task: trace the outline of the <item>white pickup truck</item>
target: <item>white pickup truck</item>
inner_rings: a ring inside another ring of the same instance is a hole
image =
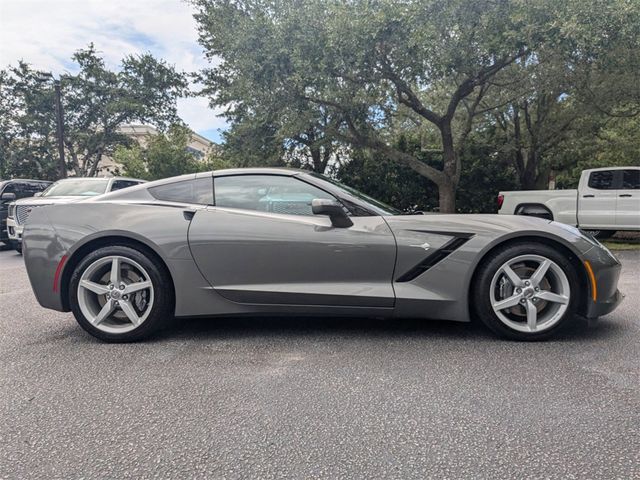
[[[591,169],[582,172],[577,190],[508,191],[499,193],[498,198],[499,214],[536,216],[575,226],[591,232],[599,238],[606,238],[618,231],[640,231],[640,165],[631,167],[615,167]]]

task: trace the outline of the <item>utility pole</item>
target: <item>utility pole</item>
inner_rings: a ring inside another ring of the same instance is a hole
[[[64,145],[64,133],[63,112],[61,98],[61,89],[60,80],[54,80],[55,100],[56,122],[56,129],[58,146],[59,160],[59,174],[60,178],[67,178],[67,169],[65,160]]]

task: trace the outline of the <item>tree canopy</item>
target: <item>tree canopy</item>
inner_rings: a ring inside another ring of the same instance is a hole
[[[68,169],[80,176],[93,176],[98,172],[102,158],[113,153],[117,145],[127,145],[132,141],[118,131],[121,126],[132,122],[149,123],[161,129],[179,121],[176,108],[177,99],[188,93],[187,75],[176,71],[173,67],[149,54],[125,56],[118,71],[109,70],[95,48],[91,45],[85,49],[77,51],[73,57],[78,67],[78,73],[60,75],[60,81],[64,114],[64,143]],[[16,66],[0,72],[0,121],[2,132],[1,175],[6,176],[23,176],[57,179],[57,160],[53,79],[50,73],[36,70],[26,63],[21,62]]]
[[[214,151],[205,159],[196,158],[188,149],[189,140],[192,134],[191,130],[181,125],[175,124],[169,128],[166,135],[161,133],[154,135],[150,135],[142,142],[127,147],[123,145],[117,146],[114,153],[114,160],[123,167],[120,173],[131,177],[152,180],[160,179],[184,174],[225,168],[229,168],[231,164],[220,158]]]
[[[224,106],[232,127],[230,135],[268,132],[274,145],[296,145],[295,152],[308,152],[314,144],[330,158],[341,145],[369,151],[412,170],[438,187],[440,211],[453,211],[470,137],[476,130],[495,131],[495,156],[510,157],[521,184],[532,184],[544,177],[543,160],[563,141],[574,121],[584,117],[585,104],[607,116],[623,110],[631,114],[638,94],[618,87],[605,96],[597,93],[606,77],[620,86],[637,77],[637,46],[640,4],[623,0],[521,1],[517,0],[352,0],[194,0],[200,41],[209,57],[221,60],[201,76],[214,106]],[[422,139],[419,152],[400,149],[398,139],[405,134]],[[425,162],[418,153],[431,153],[432,163]]]

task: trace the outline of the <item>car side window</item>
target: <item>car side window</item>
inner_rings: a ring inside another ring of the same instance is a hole
[[[148,188],[151,195],[160,200],[181,203],[187,203],[209,205],[213,205],[213,182],[211,177],[205,177],[201,178],[174,182],[169,184]]]
[[[140,182],[128,180],[114,180],[112,184],[111,191],[114,191],[129,187],[131,186],[138,185]]]
[[[316,187],[291,176],[265,175],[238,175],[232,176],[217,177],[214,181],[215,201],[217,207],[234,208],[292,215],[313,215],[311,203],[313,199],[323,199],[336,200],[334,196]]]
[[[622,189],[640,189],[640,170],[623,170],[622,177]]]
[[[591,172],[588,183],[588,185],[590,188],[602,190],[608,190],[615,189],[614,175],[614,171],[609,170],[607,171],[599,171]]]

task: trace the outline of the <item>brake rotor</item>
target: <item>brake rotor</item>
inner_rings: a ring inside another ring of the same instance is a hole
[[[514,286],[509,282],[507,278],[503,276],[500,281],[499,288],[499,293],[502,299],[508,298],[514,294]],[[527,279],[532,276],[536,269],[525,264],[519,264],[512,267],[514,271],[520,278]],[[524,306],[519,304],[504,311],[520,317],[526,317],[526,310]],[[534,304],[538,313],[544,310],[548,302],[541,299],[534,299]],[[539,283],[540,290],[550,290],[551,286],[546,276]]]
[[[140,314],[145,311],[148,300],[148,294],[146,290],[141,290],[132,295],[131,302],[138,314]],[[133,270],[125,266],[122,270],[122,281],[128,285],[142,280],[142,277]],[[127,321],[127,315],[121,310],[116,310],[111,316],[120,320]],[[104,284],[108,284],[110,279],[110,272],[106,271],[99,281]],[[100,295],[96,299],[101,309],[106,304],[107,300],[105,296]]]

